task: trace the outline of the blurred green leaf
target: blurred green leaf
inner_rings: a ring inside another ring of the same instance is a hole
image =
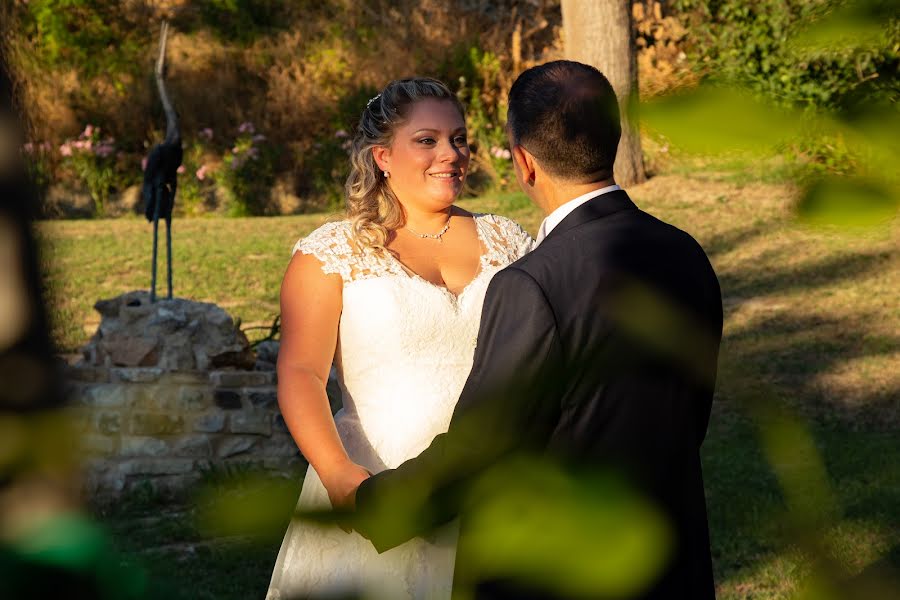
[[[17,546],[19,551],[36,561],[53,564],[68,568],[81,569],[86,568],[97,559],[98,555],[108,551],[106,538],[100,529],[83,516],[62,514],[42,522],[25,536],[18,540]]]
[[[760,432],[765,453],[783,488],[793,520],[799,524],[810,525],[821,525],[838,515],[837,506],[830,488],[828,476],[814,441],[807,429],[801,421],[781,411],[773,411],[761,420]]]
[[[66,415],[50,412],[41,412],[29,415],[0,416],[0,474],[7,476],[20,469],[31,469],[44,473],[71,473],[81,458],[81,454],[71,450],[80,446],[70,418]],[[16,364],[22,367],[21,373],[31,373],[25,362]],[[37,383],[43,384],[46,380]]]
[[[0,597],[19,598],[47,597],[33,595],[45,589],[39,579],[46,576],[58,577],[64,573],[70,582],[79,581],[86,585],[74,594],[79,597],[88,597],[87,593],[94,593],[93,597],[105,599],[132,599],[156,597],[145,572],[141,568],[128,564],[114,551],[104,530],[82,514],[62,512],[50,515],[20,530],[8,545],[0,544]]]
[[[897,215],[899,200],[896,188],[886,183],[855,177],[826,177],[813,182],[804,192],[797,207],[798,218],[803,222],[817,226],[868,227],[885,223]]]
[[[641,108],[641,119],[644,124],[662,134],[674,145],[688,152],[703,154],[738,151],[757,153],[771,152],[777,143],[799,133],[801,117],[798,112],[768,106],[735,89],[708,86],[698,88],[691,92],[670,96],[646,103]]]
[[[841,600],[848,597],[836,590],[832,582],[819,574],[814,574],[807,578],[799,593],[795,596],[796,600]]]
[[[509,578],[568,596],[589,598],[604,597],[629,597],[646,588],[660,572],[670,552],[671,540],[668,524],[656,508],[615,477],[594,473],[566,473],[550,462],[521,459],[499,465],[481,477],[471,490],[465,521],[466,533],[460,542],[467,545],[458,554],[471,562],[458,568],[479,578]]]
[[[205,534],[213,536],[242,536],[258,540],[278,539],[284,532],[290,512],[298,497],[300,486],[298,481],[277,479],[261,474],[247,474],[224,484],[208,485],[198,494],[198,519],[200,528]]]
[[[849,141],[860,150],[866,158],[870,172],[878,173],[882,178],[897,180],[897,173],[896,166],[900,158],[900,112],[894,107],[869,106],[866,111],[857,118],[846,123],[843,128]]]
[[[627,335],[639,341],[643,346],[680,363],[694,377],[710,385],[714,384],[716,376],[715,370],[710,370],[710,364],[715,365],[715,361],[709,352],[715,352],[719,344],[704,325],[661,291],[635,279],[624,283],[615,290],[609,304],[609,315]]]
[[[464,590],[477,582],[495,578],[508,579],[569,597],[629,597],[643,591],[660,573],[671,553],[671,528],[662,513],[612,473],[563,471],[558,465],[535,457],[520,457],[499,462],[478,477],[464,492],[465,531],[457,555],[457,592],[465,598]],[[405,541],[409,532],[427,530],[421,523],[430,521],[427,486],[411,490],[408,486],[389,498],[380,497],[381,507],[363,514],[324,510],[295,512],[295,518],[325,525],[346,524],[376,533],[382,542],[393,537],[397,543]]]
[[[896,18],[896,5],[882,0],[856,0],[840,6],[820,19],[812,22],[795,36],[791,42],[796,50],[814,50],[831,52],[844,49],[869,48],[876,49],[884,47],[888,42],[887,22],[892,18]]]

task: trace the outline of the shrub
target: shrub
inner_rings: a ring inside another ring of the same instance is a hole
[[[310,197],[308,204],[331,210],[338,210],[344,203],[344,183],[349,172],[348,154],[350,143],[350,133],[343,129],[337,129],[332,137],[321,139],[313,144],[304,157],[301,170],[302,178],[300,189],[303,194]]]
[[[22,148],[22,152],[24,160],[30,179],[39,190],[44,190],[51,184],[54,172],[52,148],[49,142],[26,142]]]
[[[105,216],[110,194],[115,190],[124,188],[123,179],[117,173],[117,153],[113,137],[101,137],[101,129],[89,123],[76,139],[68,139],[58,148],[62,159],[62,168],[70,170],[87,188],[94,203],[94,212],[96,216]]]
[[[212,140],[214,134],[212,129],[206,128],[199,132],[199,135],[186,145],[183,157],[183,174],[179,179],[175,209],[180,216],[198,216],[215,207],[215,162],[212,158],[213,153],[208,145]]]
[[[226,196],[226,209],[229,216],[248,216],[265,214],[269,208],[269,192],[274,180],[275,151],[266,141],[266,136],[257,132],[252,122],[243,122],[238,129],[238,134],[231,149],[224,155],[222,168],[217,171],[216,180],[223,185]]]
[[[510,76],[506,71],[500,57],[492,52],[472,46],[462,49],[461,59],[462,75],[458,77],[459,87],[457,95],[465,107],[468,133],[473,152],[469,186],[472,193],[480,193],[492,188],[504,189],[512,182],[511,171],[507,147],[508,143],[505,127],[507,106],[506,97]]]
[[[195,10],[199,14],[202,25],[212,30],[222,39],[237,41],[241,43],[250,43],[260,36],[276,28],[281,27],[288,21],[290,3],[286,3],[280,0],[201,0],[195,3]]]
[[[104,74],[112,77],[115,85],[120,86],[125,82],[118,77],[122,74],[135,73],[142,63],[139,59],[144,53],[147,39],[152,35],[141,23],[135,22],[119,4],[101,0],[30,0],[21,4],[24,9],[23,19],[27,36],[36,41],[36,55],[32,58],[45,68],[73,67],[86,77]]]
[[[848,109],[863,94],[868,96],[867,101],[877,100],[871,94],[897,99],[898,38],[895,17],[889,25],[892,42],[875,49],[859,44],[827,49],[803,50],[792,42],[806,26],[836,9],[838,3],[833,0],[758,0],[752,3],[741,0],[675,0],[674,5],[693,33],[689,54],[695,67],[705,78],[746,87],[782,106],[818,108],[837,110]]]
[[[706,81],[745,88],[773,106],[802,110],[803,133],[781,147],[789,163],[799,168],[797,175],[804,178],[825,173],[845,175],[865,168],[868,150],[859,144],[851,144],[842,132],[862,115],[880,106],[896,106],[900,91],[896,73],[900,65],[900,22],[884,0],[761,0],[751,3],[740,0],[675,0],[674,5],[693,33],[688,51],[696,70]]]

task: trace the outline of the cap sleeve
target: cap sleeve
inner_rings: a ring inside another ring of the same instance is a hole
[[[508,218],[496,215],[489,214],[483,216],[492,246],[489,250],[494,262],[498,262],[504,265],[514,262],[531,251],[534,245],[534,240],[519,224]]]
[[[324,224],[296,243],[293,248],[292,255],[297,252],[307,255],[312,255],[322,263],[322,271],[327,274],[340,274],[344,283],[350,282],[351,278],[353,253],[350,243],[350,236],[349,223],[345,221]]]

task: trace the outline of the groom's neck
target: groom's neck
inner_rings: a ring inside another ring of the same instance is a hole
[[[550,214],[559,207],[568,202],[583,195],[615,184],[615,180],[611,177],[604,180],[586,183],[580,183],[562,182],[554,181],[552,185],[547,187],[545,191],[545,201],[541,204],[546,214]]]

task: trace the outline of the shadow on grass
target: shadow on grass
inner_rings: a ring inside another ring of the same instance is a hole
[[[795,267],[776,270],[763,266],[751,270],[742,264],[739,270],[720,273],[719,278],[724,297],[734,303],[749,298],[787,292],[806,291],[872,274],[882,268],[886,268],[892,257],[890,252],[877,252],[859,253],[827,258]]]
[[[833,370],[845,362],[888,355],[900,346],[900,337],[872,336],[863,329],[852,329],[839,319],[817,315],[776,314],[756,320],[749,328],[727,335],[723,341],[723,358],[733,365],[740,365],[739,374],[744,382],[758,381],[771,385],[781,401],[805,415],[824,423],[836,421],[877,429],[896,428],[898,415],[896,400],[900,393],[895,387],[884,388],[865,394],[843,397],[827,392],[818,377]],[[730,397],[742,397],[741,381],[720,381],[719,388]]]
[[[897,538],[900,513],[900,443],[896,436],[900,390],[891,384],[845,397],[828,389],[819,377],[845,364],[893,354],[900,345],[900,336],[871,334],[862,324],[882,317],[856,313],[853,326],[839,318],[823,315],[814,304],[808,312],[798,312],[796,304],[793,311],[782,311],[780,307],[761,307],[777,312],[757,314],[723,338],[719,391],[709,433],[702,450],[714,565],[721,598],[784,596],[804,585],[809,557],[800,552],[788,519],[788,503],[783,489],[763,450],[760,434],[765,425],[755,420],[754,390],[765,389],[765,399],[805,416],[807,427],[824,466],[836,500],[837,514],[817,534],[834,539],[828,551],[843,556],[862,556],[871,551],[870,564],[858,567],[836,558],[836,562],[849,578],[897,579],[900,563],[897,546],[872,550],[852,533],[855,526],[867,528],[882,543]],[[731,316],[749,298],[783,292],[808,291],[876,274],[891,257],[888,252],[871,252],[818,260],[795,268],[739,270],[720,277],[724,297],[736,299],[725,306]],[[739,230],[719,247],[720,251],[736,239],[738,244],[762,233],[751,229]]]
[[[761,574],[780,560],[785,560],[787,569],[795,569],[794,584],[803,571],[801,556],[795,555],[795,540],[787,518],[786,500],[779,484],[763,454],[754,424],[748,419],[738,416],[726,426],[711,430],[702,452],[708,504],[713,562],[721,597],[771,597],[762,591],[776,580],[780,569],[776,566],[769,575]],[[886,539],[896,538],[897,508],[900,504],[900,479],[896,466],[885,469],[883,465],[900,465],[900,443],[889,434],[874,432],[852,432],[814,424],[811,433],[822,455],[837,500],[838,516],[825,529],[833,529],[845,521],[870,524]],[[900,555],[895,547],[876,555],[874,561],[861,569],[881,576],[887,572],[900,570]],[[836,536],[833,549],[853,555],[865,550],[866,540],[854,539],[852,533]],[[742,588],[750,595],[740,596],[721,592],[721,588]]]
[[[809,255],[798,264],[790,265],[789,248],[784,254],[743,261],[719,273],[728,326],[722,346],[717,398],[702,453],[715,573],[721,598],[768,598],[793,596],[805,584],[811,562],[816,560],[803,552],[789,521],[789,500],[764,450],[761,434],[767,426],[759,423],[754,390],[765,389],[765,399],[802,416],[822,462],[836,502],[836,512],[816,533],[828,541],[825,560],[832,560],[846,583],[866,578],[898,581],[900,550],[896,543],[900,530],[900,439],[895,435],[900,425],[899,388],[883,372],[879,358],[893,355],[900,346],[900,336],[880,328],[885,313],[853,309],[846,318],[835,315],[823,297],[888,271],[894,257],[890,251],[876,250]],[[710,238],[704,245],[712,261],[772,233],[777,223],[766,221],[733,228]],[[850,373],[850,386],[835,389],[823,375],[847,371],[846,364],[860,373]],[[875,364],[872,373],[886,383],[872,382],[866,365]],[[768,296],[793,296],[768,303]],[[818,294],[806,303],[803,293]],[[846,303],[853,306],[852,293]]]
[[[738,227],[719,234],[715,234],[702,245],[709,258],[714,260],[718,256],[733,251],[742,245],[763,235],[770,232],[773,229],[774,221],[759,221],[748,227]]]

